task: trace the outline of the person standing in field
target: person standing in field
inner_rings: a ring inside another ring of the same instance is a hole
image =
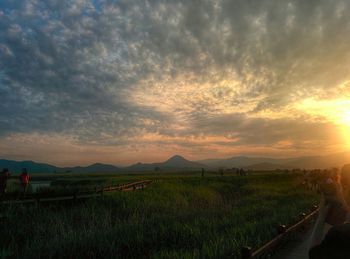
[[[20,181],[23,188],[23,193],[25,194],[27,190],[29,183],[29,175],[26,168],[24,168],[23,167],[22,172],[20,176]]]
[[[4,168],[0,174],[0,195],[2,195],[6,192],[7,182],[7,181],[10,175],[9,172],[10,171],[6,168]]]
[[[245,176],[245,172],[243,168],[241,168],[239,172],[240,176]]]

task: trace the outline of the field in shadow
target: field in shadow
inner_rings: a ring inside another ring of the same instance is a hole
[[[309,210],[316,201],[317,197],[302,187],[298,174],[271,174],[250,175],[246,177],[232,176],[219,177],[215,176],[202,178],[194,175],[188,176],[182,175],[148,176],[156,181],[144,190],[133,192],[117,192],[83,202],[67,204],[38,206],[2,206],[0,224],[1,231],[0,240],[2,257],[21,258],[191,258],[213,258],[238,257],[241,246],[246,245],[257,247],[273,237],[276,233],[276,226],[281,223],[290,224],[298,219],[300,212]],[[125,176],[124,180],[148,178],[144,176]]]

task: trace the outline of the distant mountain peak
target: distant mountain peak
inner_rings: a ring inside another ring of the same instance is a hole
[[[101,163],[96,162],[98,163],[94,163],[88,166],[96,166],[105,165]]]
[[[178,155],[177,155],[175,155],[171,157],[167,160],[165,161],[168,162],[178,162],[189,161],[182,156]]]

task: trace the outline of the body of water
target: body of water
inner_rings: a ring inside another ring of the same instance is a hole
[[[44,188],[49,188],[51,185],[51,181],[30,181],[30,186],[32,190],[32,192],[37,192],[39,189]]]

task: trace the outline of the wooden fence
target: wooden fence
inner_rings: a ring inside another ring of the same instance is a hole
[[[241,251],[241,255],[242,259],[246,259],[269,258],[276,253],[279,247],[287,240],[290,235],[295,233],[301,229],[305,228],[305,226],[309,224],[317,215],[319,210],[317,206],[314,206],[311,213],[307,215],[304,213],[301,214],[301,220],[288,228],[283,225],[279,225],[277,228],[278,235],[274,238],[259,248],[255,250],[248,246],[242,247]]]
[[[98,188],[96,187],[92,189],[81,191],[77,191],[74,193],[69,195],[65,195],[50,197],[42,197],[38,196],[19,199],[5,200],[1,201],[1,204],[23,204],[38,203],[51,202],[62,201],[73,200],[84,199],[101,196],[105,193],[109,192],[118,191],[131,191],[145,188],[148,185],[153,181],[151,180],[144,180],[142,181],[138,181],[120,185]]]

